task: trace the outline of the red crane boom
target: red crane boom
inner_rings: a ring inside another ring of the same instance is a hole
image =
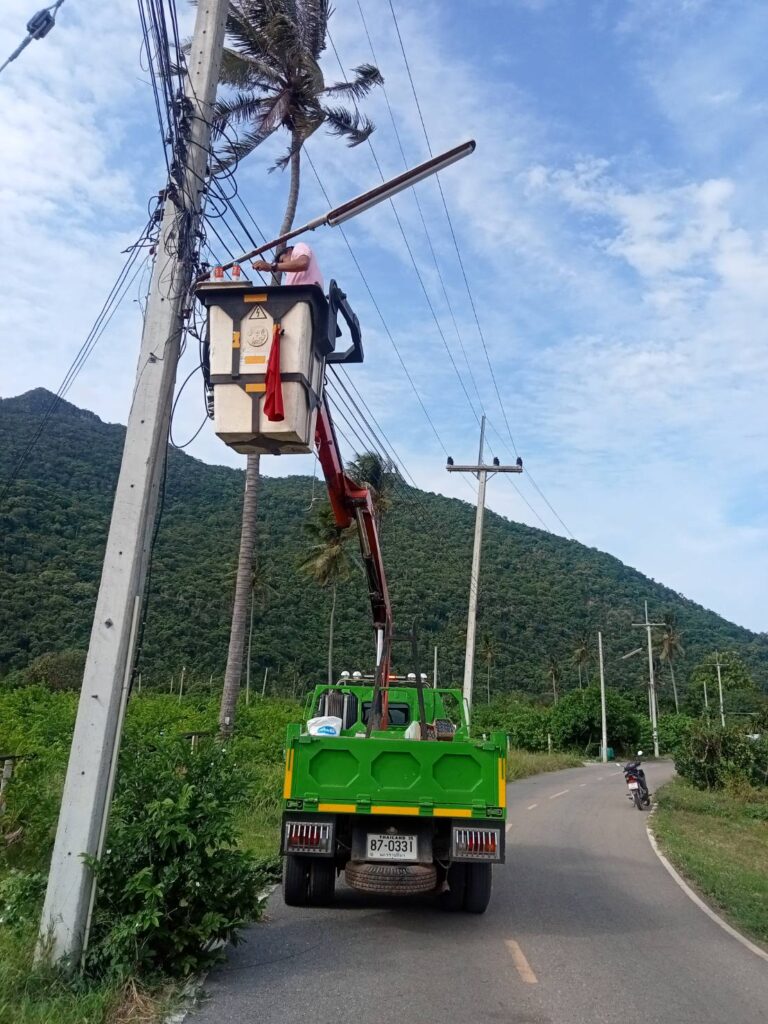
[[[347,529],[354,521],[357,527],[363,563],[366,575],[376,640],[377,666],[377,678],[382,690],[381,719],[378,726],[385,729],[388,722],[387,699],[390,665],[390,653],[393,625],[391,606],[370,489],[359,485],[346,474],[338,442],[328,406],[323,397],[318,411],[315,438],[317,453],[326,482],[335,522],[340,529]]]

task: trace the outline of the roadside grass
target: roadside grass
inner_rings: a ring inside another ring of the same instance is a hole
[[[768,944],[768,791],[741,787],[727,791],[704,791],[696,789],[682,779],[674,779],[657,792],[658,807],[653,822],[653,830],[665,854],[687,879],[736,926],[747,935]]]
[[[583,764],[583,759],[578,756],[564,752],[542,753],[519,750],[510,750],[507,759],[507,780],[513,781],[528,777],[536,774],[555,771],[568,768],[579,767]]]
[[[140,986],[135,982],[86,982],[78,976],[71,978],[56,969],[34,965],[35,929],[30,926],[22,929],[0,929],[0,1024],[159,1024],[178,1001],[177,986],[164,985],[154,990]]]

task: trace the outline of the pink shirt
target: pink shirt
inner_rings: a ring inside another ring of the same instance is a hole
[[[305,255],[309,257],[309,264],[306,270],[286,274],[285,285],[305,285],[314,284],[324,288],[323,277],[316,258],[309,245],[300,242],[294,246],[291,255],[292,260]]]

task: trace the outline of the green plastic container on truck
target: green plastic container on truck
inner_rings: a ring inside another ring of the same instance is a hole
[[[491,892],[492,864],[504,862],[506,803],[506,736],[502,733],[470,739],[460,690],[424,688],[424,718],[420,718],[417,686],[396,684],[388,689],[388,729],[366,734],[374,697],[373,685],[342,682],[332,687],[318,685],[308,703],[307,722],[288,726],[283,800],[282,851],[284,859],[284,896],[289,905],[321,905],[332,901],[337,878],[343,871],[348,885],[365,892],[410,895],[433,892],[450,909],[481,913],[487,908]],[[336,723],[337,735],[311,735],[306,724],[327,715]]]

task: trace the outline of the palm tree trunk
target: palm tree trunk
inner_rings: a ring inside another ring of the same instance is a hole
[[[556,679],[555,674],[553,671],[551,674],[553,690],[553,703],[557,704],[558,700],[558,696],[556,684]]]
[[[250,455],[247,462],[240,545],[228,655],[219,716],[219,731],[223,738],[233,733],[236,705],[240,689],[245,641],[249,610],[249,597],[252,586],[252,573],[255,539],[259,469],[259,455]]]
[[[301,152],[299,148],[295,148],[290,159],[290,181],[288,198],[283,221],[279,231],[280,235],[284,234],[292,229],[296,212],[300,188],[300,170]],[[280,285],[281,274],[272,274],[272,285]],[[298,138],[295,132],[292,136],[292,148],[297,146]]]
[[[333,653],[334,631],[334,625],[336,604],[337,592],[337,586],[334,582],[332,590],[332,602],[329,626],[328,666],[328,685],[332,686],[334,682],[333,669]]]
[[[578,667],[578,678],[579,688],[581,691],[582,687],[582,674],[581,665],[579,662]]]
[[[491,667],[489,662],[487,669],[487,703],[490,704],[490,675]]]
[[[244,641],[248,616],[248,594],[251,584],[255,538],[260,456],[252,454],[247,456],[246,471],[246,487],[243,505],[241,537],[230,640],[219,719],[220,732],[223,736],[230,735],[234,727],[235,709],[241,681]],[[291,172],[289,194],[284,217],[279,233],[283,234],[292,228],[298,201],[300,181],[300,152],[298,148],[291,156],[290,167]],[[273,274],[272,284],[280,285],[280,274]],[[298,138],[294,135],[291,140],[294,146]]]
[[[674,670],[672,662],[670,660],[669,664],[673,693],[674,701],[676,710],[676,714],[679,714],[679,708],[678,695],[676,685]]]

